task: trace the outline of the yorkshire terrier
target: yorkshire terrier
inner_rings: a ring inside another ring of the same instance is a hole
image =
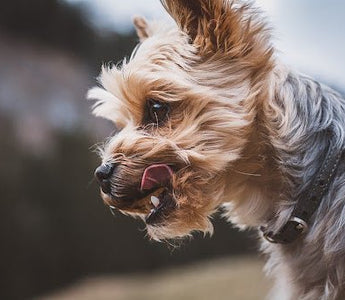
[[[107,205],[128,215],[139,217],[146,223],[147,233],[154,240],[177,239],[189,235],[194,231],[212,232],[211,216],[221,207],[226,218],[240,228],[257,228],[261,237],[262,251],[268,255],[267,269],[277,280],[271,295],[272,299],[325,299],[345,299],[345,168],[343,152],[345,136],[345,101],[340,94],[308,77],[290,70],[277,57],[271,41],[271,32],[262,14],[251,2],[236,0],[161,0],[163,4],[178,26],[149,22],[139,16],[133,20],[140,42],[129,58],[120,65],[103,67],[99,79],[100,86],[89,90],[89,98],[96,100],[93,110],[94,114],[114,122],[120,131],[106,141],[100,151],[102,163],[94,173],[100,184],[102,197]]]

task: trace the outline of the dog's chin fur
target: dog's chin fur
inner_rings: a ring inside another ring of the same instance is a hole
[[[90,90],[89,98],[96,100],[93,110],[95,115],[112,120],[121,131],[106,142],[100,151],[103,163],[117,163],[118,167],[111,197],[103,195],[107,204],[116,206],[116,197],[133,186],[137,186],[146,167],[162,163],[175,167],[170,186],[175,206],[158,223],[147,226],[148,235],[155,240],[178,238],[190,235],[194,230],[212,233],[211,216],[218,208],[223,207],[225,217],[240,228],[267,226],[274,231],[286,222],[293,208],[295,197],[309,186],[309,182],[316,173],[327,150],[327,136],[323,133],[331,127],[342,147],[344,142],[345,114],[345,102],[339,94],[305,76],[293,73],[276,59],[270,40],[270,32],[260,12],[246,1],[164,0],[163,4],[179,26],[171,28],[163,24],[151,23],[140,17],[133,19],[141,42],[128,60],[117,66],[104,66],[99,79],[100,86]],[[287,246],[273,245],[263,241],[263,251],[270,255],[268,269],[278,277],[284,279],[286,299],[344,299],[345,268],[343,261],[345,256],[344,203],[342,196],[345,192],[342,176],[338,174],[331,187],[332,192],[325,196],[322,205],[314,217],[310,231],[303,239]],[[154,99],[170,104],[169,117],[164,124],[143,124],[147,99]],[[145,219],[145,213],[122,210],[127,214]],[[278,299],[278,290],[273,299]]]

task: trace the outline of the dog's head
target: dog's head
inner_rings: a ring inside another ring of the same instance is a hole
[[[120,131],[109,139],[101,150],[102,164],[96,171],[96,176],[100,182],[103,200],[109,205],[127,214],[140,217],[146,222],[149,235],[155,239],[182,237],[194,230],[213,231],[209,218],[221,204],[227,200],[226,191],[235,179],[231,174],[232,167],[239,161],[253,131],[254,121],[257,117],[256,103],[262,90],[262,82],[271,68],[271,51],[266,30],[257,13],[250,5],[221,0],[195,0],[189,1],[164,0],[163,4],[179,26],[173,28],[157,23],[148,23],[144,18],[135,18],[134,22],[140,41],[129,60],[119,66],[103,67],[99,80],[101,87],[90,89],[89,98],[98,100],[94,107],[94,114],[113,121]]]

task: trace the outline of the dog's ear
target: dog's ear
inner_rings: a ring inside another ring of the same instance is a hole
[[[175,21],[182,31],[188,34],[192,43],[197,46],[202,53],[206,54],[211,52],[222,51],[228,53],[228,55],[237,57],[242,55],[253,47],[254,39],[264,28],[266,24],[261,23],[261,19],[257,18],[256,13],[250,4],[232,0],[161,0],[162,4]]]
[[[142,41],[146,39],[150,36],[150,31],[148,23],[144,17],[139,16],[135,16],[134,18],[133,16],[133,23],[135,27],[137,34],[140,40],[141,41]]]
[[[202,23],[207,17],[205,14],[207,9],[208,12],[212,6],[211,1],[195,0],[160,0],[166,10],[170,14],[182,31],[186,32],[190,37],[193,42],[198,35],[202,34],[201,30],[203,29]]]

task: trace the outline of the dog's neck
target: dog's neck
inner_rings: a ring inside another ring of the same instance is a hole
[[[257,227],[267,222],[267,220],[271,219],[275,212],[271,201],[279,196],[281,190],[283,185],[283,178],[274,158],[274,151],[268,144],[264,142],[265,137],[254,130],[243,153],[243,157],[230,168],[228,178],[226,194],[226,200],[230,201],[224,205],[229,213],[228,215],[231,222],[242,228],[249,227]]]
[[[256,115],[247,144],[243,150],[241,159],[229,168],[227,187],[225,198],[226,203],[225,208],[226,214],[231,222],[241,228],[253,227],[257,227],[268,222],[276,213],[276,209],[274,204],[275,200],[279,198],[281,192],[284,187],[284,177],[280,169],[276,159],[276,151],[270,140],[271,132],[266,128],[267,122],[266,113],[264,105],[266,99],[273,99],[277,82],[281,82],[282,78],[276,78],[272,71],[272,78],[268,78],[256,100]]]
[[[226,206],[232,222],[242,227],[258,227],[267,224],[271,230],[278,230],[289,218],[292,212],[297,195],[308,189],[312,178],[316,175],[321,166],[328,146],[328,137],[322,133],[330,125],[319,119],[319,128],[312,127],[308,119],[316,116],[323,108],[319,108],[322,97],[322,87],[316,82],[306,77],[294,74],[285,69],[283,73],[280,67],[279,72],[272,72],[272,76],[266,81],[267,87],[263,89],[265,94],[260,95],[264,101],[258,101],[262,106],[257,106],[257,117],[253,126],[251,135],[243,152],[242,158],[229,170],[227,196],[230,201]],[[314,147],[318,147],[318,151],[309,151]],[[295,115],[291,114],[301,111]]]

